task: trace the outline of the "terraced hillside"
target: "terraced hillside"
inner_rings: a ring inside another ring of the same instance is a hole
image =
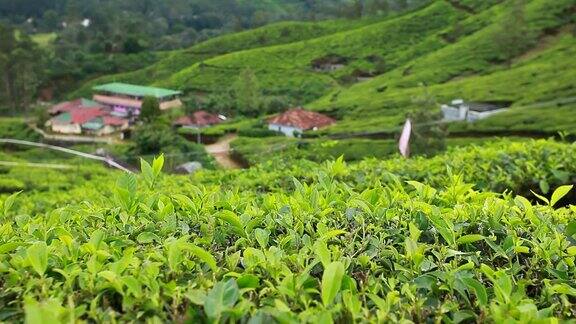
[[[175,52],[167,58],[146,69],[127,74],[111,76],[96,80],[75,94],[87,93],[91,84],[112,80],[151,84],[183,90],[189,95],[226,92],[243,69],[249,68],[254,71],[265,94],[287,96],[295,103],[329,113],[341,121],[327,132],[379,131],[393,129],[402,122],[407,111],[415,106],[413,98],[423,92],[422,84],[440,103],[458,97],[470,100],[510,100],[515,107],[576,96],[576,88],[573,83],[576,75],[574,25],[576,6],[572,0],[529,0],[522,9],[522,27],[528,40],[525,50],[508,53],[506,46],[498,45],[497,39],[504,33],[502,29],[515,13],[517,1],[437,0],[426,6],[398,16],[383,18],[378,21],[335,21],[316,24],[298,23],[283,23],[212,40],[189,49]],[[573,114],[570,106],[555,110],[557,121],[564,121]],[[508,114],[512,123],[525,123],[526,116],[535,112]],[[563,124],[547,128],[551,132],[568,129]],[[457,126],[454,131],[471,130]],[[511,125],[502,125],[501,130]]]
[[[71,97],[90,93],[90,89],[94,85],[113,81],[122,82],[129,82],[148,85],[158,84],[184,69],[209,59],[234,52],[289,43],[305,39],[309,39],[350,29],[371,23],[370,21],[339,20],[315,23],[301,22],[282,22],[243,32],[223,36],[212,39],[187,49],[170,52],[167,57],[144,69],[126,73],[100,77],[90,82],[72,94]],[[174,88],[182,89],[187,88],[183,85]]]

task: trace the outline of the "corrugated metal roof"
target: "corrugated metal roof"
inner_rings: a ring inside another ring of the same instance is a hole
[[[103,91],[116,94],[133,96],[140,97],[152,96],[158,98],[162,98],[181,94],[181,92],[173,90],[160,88],[143,86],[121,83],[110,83],[108,84],[100,85],[93,88],[93,90],[98,91]]]

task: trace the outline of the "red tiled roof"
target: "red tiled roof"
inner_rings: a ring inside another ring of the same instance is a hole
[[[190,116],[186,116],[178,118],[174,123],[175,125],[186,126],[195,126],[202,127],[217,124],[222,122],[218,115],[214,114],[204,111],[196,111]]]
[[[126,119],[114,116],[111,116],[107,115],[109,116],[104,116],[102,117],[104,125],[116,126],[120,126],[124,125],[129,122]]]
[[[50,108],[48,112],[53,115],[65,112],[68,112],[74,109],[81,108],[89,108],[100,107],[100,105],[95,102],[88,100],[80,98],[72,101],[68,101],[60,103]]]
[[[83,124],[89,121],[94,118],[104,116],[108,114],[108,112],[97,107],[93,108],[76,108],[69,111],[71,117],[70,124]]]
[[[336,122],[336,120],[332,118],[322,114],[315,112],[305,110],[301,108],[294,108],[274,117],[268,119],[268,123],[273,124],[293,127],[301,129],[306,130],[328,126]]]
[[[81,106],[82,100],[80,99],[76,99],[78,100],[63,102],[58,104],[49,109],[49,113],[52,114],[56,114],[64,112],[67,112],[74,108]]]

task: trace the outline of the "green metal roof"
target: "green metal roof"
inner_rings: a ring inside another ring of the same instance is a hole
[[[103,91],[118,94],[134,96],[141,97],[152,96],[157,98],[161,98],[169,96],[179,95],[182,92],[172,90],[159,88],[134,85],[122,83],[110,83],[94,87],[93,90],[98,91]]]
[[[71,121],[71,114],[69,112],[65,112],[55,117],[54,120],[59,121],[57,122],[68,123]]]
[[[97,130],[101,129],[104,125],[103,123],[103,119],[100,117],[98,117],[91,120],[86,123],[82,124],[82,128],[84,128],[90,130]]]

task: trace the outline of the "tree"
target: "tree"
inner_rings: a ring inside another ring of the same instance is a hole
[[[437,123],[441,118],[441,114],[437,108],[437,103],[435,97],[430,93],[426,87],[423,87],[421,94],[413,99],[413,103],[417,106],[414,110],[407,115],[412,120],[413,130],[411,150],[414,154],[429,156],[441,151],[445,150],[446,146],[445,139],[448,134],[444,125]]]
[[[140,118],[144,121],[149,122],[154,121],[157,117],[161,115],[160,105],[158,100],[156,97],[150,96],[146,96],[143,101],[141,111]]]
[[[21,33],[16,38],[14,29],[0,25],[0,54],[0,103],[11,106],[14,113],[21,109],[27,110],[42,81],[43,76],[44,54],[28,35]]]
[[[526,51],[529,47],[533,45],[534,37],[526,22],[525,15],[525,0],[514,0],[511,8],[509,12],[503,16],[501,21],[493,37],[494,42],[500,59],[504,60],[510,68],[513,59]]]
[[[244,115],[257,115],[262,101],[260,88],[256,76],[249,67],[241,72],[238,79],[233,87],[233,91],[238,111]]]

